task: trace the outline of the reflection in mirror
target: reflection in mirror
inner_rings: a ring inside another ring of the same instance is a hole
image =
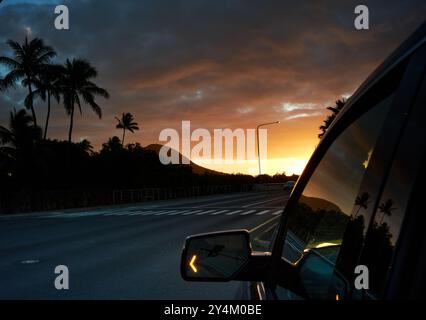
[[[184,251],[183,261],[184,265],[182,269],[185,278],[189,280],[209,280],[224,281],[231,280],[233,276],[237,274],[248,261],[251,254],[248,231],[231,231],[229,232],[215,233],[196,236],[191,237],[187,239]]]
[[[334,269],[334,262],[329,260],[321,254],[324,251],[329,254],[333,251],[337,254],[338,250],[338,246],[330,246],[330,251],[328,247],[321,250],[316,249],[307,251],[301,261],[300,274],[301,284],[306,296],[311,299],[323,299],[328,296],[328,293]]]

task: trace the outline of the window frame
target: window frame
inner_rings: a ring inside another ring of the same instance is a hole
[[[420,277],[426,278],[426,273],[421,271],[424,267],[426,259],[425,250],[426,242],[422,228],[426,220],[420,213],[419,206],[422,200],[421,189],[425,187],[422,179],[425,175],[426,170],[423,165],[426,158],[426,128],[422,122],[426,113],[425,109],[426,95],[426,45],[425,43],[416,55],[423,58],[423,65],[419,65],[419,69],[423,67],[423,72],[421,81],[419,81],[415,99],[413,103],[411,112],[407,116],[406,126],[395,154],[394,162],[409,164],[412,171],[408,181],[407,189],[411,190],[407,193],[406,206],[402,219],[397,240],[394,247],[394,252],[390,264],[391,268],[386,278],[383,297],[392,299],[403,298],[417,298],[421,295],[425,296],[424,290],[418,282]],[[390,179],[387,179],[384,188],[391,183]],[[409,143],[416,140],[415,144]]]

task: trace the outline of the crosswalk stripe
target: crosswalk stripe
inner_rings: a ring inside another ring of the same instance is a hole
[[[192,211],[190,210],[180,210],[175,212],[169,213],[166,215],[171,216],[181,214],[187,213],[188,211]]]
[[[159,210],[161,211],[151,210],[153,211],[143,213],[142,215],[158,215],[162,213],[170,211],[170,209],[168,210]]]
[[[155,212],[157,212],[152,210],[148,211],[144,211],[140,210],[142,211],[136,211],[130,212],[126,211],[122,212],[118,212],[108,213],[104,214],[104,216],[124,216],[122,215],[131,216],[144,215],[151,214]]]
[[[126,215],[130,214],[126,211],[124,212],[113,212],[104,214],[104,216],[117,216]]]
[[[216,215],[227,212],[228,211],[230,210],[220,210],[215,212],[210,213],[210,215]]]
[[[138,211],[130,213],[129,212],[129,216],[136,216],[148,213],[155,212],[151,210],[149,211]]]
[[[243,210],[234,210],[236,211],[232,211],[228,213],[225,214],[227,215],[233,215],[233,214],[241,212]]]
[[[265,210],[261,211],[255,214],[258,215],[262,215],[270,211],[271,210]]]
[[[34,218],[42,219],[49,218],[54,218],[62,215],[62,213],[49,213],[48,215],[34,216]],[[1,217],[4,218],[6,217]]]
[[[52,217],[54,218],[68,218],[83,217],[96,216],[104,214],[105,212],[101,211],[103,212],[90,212],[72,213],[67,213],[60,215],[56,215]]]
[[[252,213],[256,211],[257,210],[251,210],[247,211],[240,213],[240,215],[247,215]]]
[[[165,215],[169,213],[177,212],[180,210],[169,210],[161,212],[160,212],[153,214],[157,216],[164,215]]]
[[[221,208],[217,209],[183,209],[154,209],[150,210],[146,209],[142,209],[138,211],[134,210],[130,211],[121,209],[116,209],[109,211],[88,212],[62,213],[52,214],[48,216],[37,217],[40,218],[74,218],[88,216],[96,216],[100,215],[105,216],[143,216],[152,215],[159,216],[163,215],[172,216],[179,215],[184,216],[191,215],[195,215],[199,216],[204,215],[209,215],[213,216],[222,214],[227,216],[238,214],[242,216],[251,214],[262,215],[266,214],[277,215],[282,214],[282,209],[273,211],[275,210],[268,209],[264,210],[254,209],[249,210],[245,209],[233,209],[235,210]]]
[[[192,210],[188,212],[183,214],[183,216],[194,214],[203,211],[201,210],[194,210],[196,211]]]
[[[202,211],[202,212],[195,214],[198,215],[203,215],[209,213],[211,213],[216,211],[218,210],[209,210],[205,211]]]

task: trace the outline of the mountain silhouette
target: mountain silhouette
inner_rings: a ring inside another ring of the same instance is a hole
[[[209,169],[206,168],[196,164],[193,162],[191,160],[189,166],[191,166],[192,170],[195,174],[203,175],[204,174],[217,174],[215,175],[222,174],[226,174],[221,172]],[[163,146],[164,145],[158,144],[151,144],[144,148],[144,149],[153,151],[159,154],[160,150]],[[182,159],[186,158],[179,152],[179,159],[180,163],[182,163]]]
[[[306,204],[314,211],[316,211],[320,209],[325,210],[331,210],[339,212],[343,211],[335,204],[327,200],[321,198],[313,197],[301,196],[301,201]]]

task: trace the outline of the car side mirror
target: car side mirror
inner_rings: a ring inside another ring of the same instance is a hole
[[[252,254],[249,233],[245,230],[230,231],[210,233],[191,236],[186,239],[182,253],[181,264],[181,274],[184,279],[190,281],[227,281],[234,280],[237,276],[249,262]]]
[[[310,299],[334,299],[338,300],[344,298],[349,287],[347,280],[336,270],[335,265],[340,249],[340,245],[328,244],[324,246],[306,250],[305,251],[303,256],[296,264],[299,275],[299,284],[298,288],[302,294]]]

